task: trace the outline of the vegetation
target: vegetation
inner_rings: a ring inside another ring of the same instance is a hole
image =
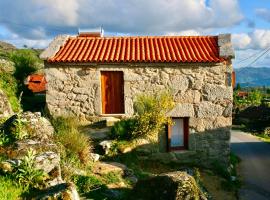
[[[33,50],[29,49],[21,49],[19,50],[14,51],[10,54],[10,58],[12,62],[13,61],[15,65],[14,77],[18,80],[19,84],[22,84],[23,86],[23,83],[27,76],[37,71],[38,69],[38,63],[41,62],[37,55]]]
[[[57,117],[59,118],[52,119],[52,123],[55,129],[55,140],[59,146],[61,157],[61,161],[63,165],[63,168],[65,168],[66,176],[70,178],[71,174],[70,175],[68,167],[71,166],[75,167],[75,166],[79,167],[82,165],[87,166],[90,160],[89,154],[91,150],[91,144],[88,137],[83,134],[79,131],[79,121],[74,118]]]
[[[35,188],[40,189],[44,186],[46,177],[49,177],[41,170],[39,170],[34,167],[35,151],[31,150],[30,149],[27,153],[27,154],[22,160],[21,164],[15,168],[15,173],[12,175],[13,177],[18,183],[20,185],[27,189],[31,188]]]
[[[4,72],[0,72],[0,89],[4,91],[4,92],[7,96],[12,108],[14,112],[19,112],[21,108],[18,96],[17,97],[18,91],[17,82],[15,78],[9,73]]]
[[[171,121],[166,115],[167,112],[173,108],[174,104],[173,98],[172,94],[168,91],[160,91],[162,92],[157,92],[153,94],[142,94],[137,96],[134,103],[134,109],[135,113],[134,117],[129,119],[125,119],[115,124],[111,131],[111,137],[116,139],[129,140],[139,138],[144,138],[152,140],[155,140],[159,131],[163,128],[164,124],[171,123]]]
[[[15,200],[20,199],[20,197],[25,191],[22,186],[18,185],[14,180],[10,179],[10,177],[2,176],[1,174],[0,179],[0,199],[7,200]]]

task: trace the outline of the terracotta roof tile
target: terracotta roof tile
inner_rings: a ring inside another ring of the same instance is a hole
[[[57,53],[55,56],[48,60],[50,62],[91,62],[95,63],[118,62],[171,62],[175,63],[186,62],[221,62],[225,60],[219,56],[219,51],[217,42],[218,38],[217,36],[158,36],[140,37],[136,36],[132,37],[81,37],[70,37]]]

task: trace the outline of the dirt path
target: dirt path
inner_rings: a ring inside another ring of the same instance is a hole
[[[261,141],[255,137],[249,134],[237,130],[233,130],[231,137],[231,150],[241,158],[240,169],[240,174],[243,179],[243,186],[239,193],[240,199],[247,200],[270,200],[270,144],[265,143]]]

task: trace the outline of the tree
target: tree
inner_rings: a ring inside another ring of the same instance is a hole
[[[241,90],[241,86],[240,83],[237,83],[237,85],[235,89],[236,91],[240,91]]]

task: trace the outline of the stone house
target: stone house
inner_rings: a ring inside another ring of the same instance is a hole
[[[169,127],[160,137],[160,151],[152,155],[153,158],[183,162],[194,162],[206,165],[210,162],[217,160],[224,164],[228,163],[229,151],[230,129],[232,121],[233,92],[231,81],[232,67],[231,60],[234,56],[230,34],[223,34],[216,36],[159,36],[106,37],[96,34],[80,34],[76,36],[58,36],[41,55],[45,65],[45,71],[47,83],[46,100],[47,107],[50,113],[55,116],[64,115],[74,115],[86,118],[90,117],[119,116],[131,116],[133,112],[133,101],[135,96],[140,93],[146,93],[167,88],[172,88],[176,105],[167,115],[174,120],[174,125]]]

